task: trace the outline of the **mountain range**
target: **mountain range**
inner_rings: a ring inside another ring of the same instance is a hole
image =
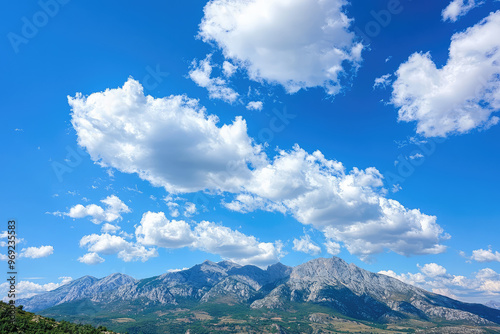
[[[219,304],[268,312],[290,311],[298,305],[318,305],[338,317],[380,324],[390,324],[414,322],[482,326],[500,329],[500,310],[477,304],[465,303],[415,287],[388,276],[367,271],[336,257],[315,259],[295,267],[290,267],[279,263],[269,266],[266,270],[250,265],[243,266],[227,261],[217,262],[206,261],[188,269],[139,280],[123,274],[116,273],[100,279],[90,276],[84,276],[49,292],[18,301],[26,310],[54,316],[78,313],[78,309],[69,310],[71,305],[77,305],[82,310],[82,301],[92,306],[95,315],[104,310],[116,312],[123,310],[136,314],[147,312],[149,308],[157,310],[166,309],[187,309],[204,304],[208,305]]]

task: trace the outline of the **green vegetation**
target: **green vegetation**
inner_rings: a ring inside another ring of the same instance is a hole
[[[281,333],[285,332],[289,334],[312,333],[412,333],[415,329],[400,327],[396,330],[383,325],[360,321],[344,316],[328,307],[316,304],[302,303],[288,303],[285,310],[252,309],[247,305],[232,305],[217,303],[195,303],[186,299],[177,305],[146,305],[146,302],[123,302],[119,304],[95,304],[88,300],[83,300],[77,302],[67,303],[45,310],[41,313],[47,316],[74,322],[86,322],[95,325],[103,325],[117,332],[127,332],[131,334],[158,334],[162,333],[183,334],[188,332],[192,334],[219,333]],[[325,320],[318,322],[311,321],[311,314],[322,314]]]
[[[351,318],[344,315],[328,306],[318,304],[290,302],[286,303],[283,310],[253,309],[246,305],[239,304],[233,305],[218,303],[200,303],[187,299],[179,299],[177,305],[168,305],[148,302],[147,300],[139,300],[108,303],[95,303],[89,300],[76,301],[59,305],[41,312],[42,315],[55,318],[62,321],[90,324],[94,326],[104,326],[116,332],[134,334],[159,334],[168,333],[172,334],[245,333],[285,333],[289,334],[310,333],[326,334],[335,333],[363,333],[392,334],[413,333],[417,332],[426,333],[430,328],[437,331],[431,333],[440,333],[440,329],[452,329],[442,333],[462,333],[454,329],[466,328],[459,325],[450,323],[435,323],[413,319],[407,319],[395,324],[383,324]],[[485,333],[500,333],[500,327],[496,326],[478,327]],[[88,333],[74,331],[70,333]],[[43,331],[38,333],[47,333]]]
[[[58,322],[54,319],[50,318],[45,318],[40,316],[23,310],[22,306],[16,307],[11,307],[10,305],[0,301],[0,333],[11,334],[43,334],[47,333],[54,334],[109,334],[113,333],[103,326],[100,326],[96,328],[88,324],[87,325],[75,324],[65,321]]]

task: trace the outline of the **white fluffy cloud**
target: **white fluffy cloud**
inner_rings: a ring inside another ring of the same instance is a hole
[[[143,94],[143,87],[136,81],[130,78],[122,88],[108,90],[85,97],[79,94],[74,98],[68,98],[73,110],[72,123],[78,135],[78,143],[87,149],[92,159],[107,167],[113,167],[125,173],[137,173],[141,178],[149,181],[156,186],[163,186],[168,192],[192,192],[202,190],[237,190],[252,174],[247,164],[259,162],[260,147],[252,144],[252,140],[248,137],[246,123],[241,117],[237,117],[232,124],[217,127],[218,117],[205,114],[204,108],[200,107],[197,101],[183,96],[173,96],[157,99]]]
[[[186,202],[184,208],[184,216],[186,217],[190,217],[196,214],[197,213],[197,209],[195,204],[190,202]]]
[[[224,61],[223,64],[223,71],[225,76],[229,78],[230,77],[236,72],[237,68],[238,67],[228,61]]]
[[[138,242],[144,245],[156,246],[168,248],[180,248],[189,246],[194,242],[195,238],[190,226],[185,221],[179,220],[168,220],[163,212],[154,213],[152,212],[148,212],[143,215],[139,226],[137,226],[135,232]]]
[[[491,248],[487,250],[482,249],[474,250],[472,253],[471,259],[476,261],[479,262],[492,262],[497,261],[495,262],[500,262],[500,252],[496,251],[494,252]]]
[[[83,218],[88,216],[91,217],[91,221],[96,224],[100,224],[104,221],[108,222],[112,222],[122,218],[121,214],[131,212],[130,208],[125,204],[115,195],[111,195],[100,201],[107,206],[103,209],[102,207],[95,204],[92,204],[84,206],[80,204],[73,206],[67,213],[55,212],[52,214],[62,216],[68,216],[75,219],[79,218]]]
[[[173,218],[177,217],[180,215],[179,208],[179,204],[173,201],[171,197],[172,196],[168,196],[164,198],[164,200],[169,209],[169,213]]]
[[[127,247],[129,243],[120,236],[112,235],[106,233],[100,235],[96,234],[88,235],[84,236],[80,241],[80,247],[87,247],[89,251],[94,252],[100,253],[108,255],[117,253]]]
[[[204,221],[197,224],[192,228],[189,224],[181,220],[168,220],[162,212],[155,213],[151,212],[146,212],[141,219],[140,225],[136,227],[136,235],[138,242],[144,245],[164,247],[165,248],[174,248],[189,247],[202,250],[210,253],[217,254],[226,259],[242,264],[252,264],[264,266],[277,262],[282,256],[282,246],[281,242],[269,243],[259,242],[255,237],[246,235],[238,231],[235,231],[227,227],[210,222]]]
[[[373,89],[380,88],[384,88],[388,86],[391,82],[390,77],[393,75],[389,73],[389,74],[382,75],[381,77],[376,78],[374,82]]]
[[[246,109],[251,110],[256,110],[261,111],[263,108],[263,102],[259,101],[252,101],[247,104]]]
[[[119,236],[105,233],[100,235],[96,234],[88,235],[84,236],[80,241],[80,247],[86,247],[89,253],[99,253],[107,255],[117,254],[119,258],[126,262],[141,260],[143,262],[147,261],[149,258],[158,256],[157,250],[154,248],[148,249],[141,245],[126,241],[126,240]],[[89,261],[91,256],[89,254]]]
[[[207,55],[205,59],[198,62],[195,60],[192,62],[191,69],[188,76],[199,86],[207,89],[209,93],[209,97],[212,99],[220,99],[226,102],[231,103],[235,102],[240,95],[228,86],[228,82],[224,79],[219,77],[211,77],[212,72],[211,55]],[[234,73],[235,67],[228,62],[224,62],[223,66],[223,70],[226,76],[229,77]]]
[[[1,231],[0,234],[0,248],[7,248],[9,240],[8,238],[9,236],[8,231]],[[16,237],[16,245],[18,245],[24,243],[24,239],[17,236]],[[0,254],[0,260],[3,260],[3,257],[7,255]]]
[[[54,250],[53,246],[42,246],[40,247],[33,247],[23,248],[20,254],[20,257],[31,258],[33,259],[46,257],[52,254]]]
[[[489,268],[482,269],[475,273],[469,278],[464,276],[448,274],[445,268],[435,263],[430,263],[423,266],[418,266],[421,272],[415,273],[398,274],[391,270],[381,271],[379,273],[396,278],[406,283],[414,285],[439,294],[445,295],[451,298],[457,299],[469,302],[476,302],[483,303],[500,296],[500,274]]]
[[[38,294],[53,290],[72,281],[72,278],[64,276],[65,277],[58,277],[61,282],[57,283],[49,282],[51,283],[41,284],[35,283],[31,281],[23,280],[17,283],[16,288],[16,299],[28,298]],[[4,302],[8,302],[9,298],[7,296],[8,292],[10,288],[10,283],[7,282],[0,284],[0,293],[4,296],[3,299]]]
[[[107,223],[106,223],[102,226],[101,231],[101,232],[108,233],[114,233],[118,232],[121,228],[119,226]]]
[[[223,202],[223,204],[227,209],[238,212],[246,213],[258,210],[262,210],[270,212],[276,212],[287,213],[287,208],[282,204],[277,203],[251,194],[246,193],[244,194],[239,194],[235,197],[233,201],[228,203]]]
[[[479,289],[488,293],[492,295],[500,296],[500,274],[489,268],[486,268],[481,270],[477,273],[476,277],[480,282]]]
[[[334,255],[334,256],[339,254],[341,250],[341,245],[331,240],[327,240],[324,244],[325,248],[326,246],[327,253],[331,254],[329,255]]]
[[[7,231],[2,231],[0,234],[0,247],[7,247],[8,243],[8,237],[9,235]],[[6,240],[1,240],[4,239]]]
[[[448,20],[452,22],[457,22],[458,18],[465,15],[472,9],[484,3],[484,1],[466,0],[453,0],[442,12],[442,18],[444,22]]]
[[[427,137],[444,137],[451,134],[463,134],[477,128],[484,129],[498,123],[499,117],[494,115],[500,108],[500,40],[497,35],[500,30],[500,10],[491,14],[479,23],[463,32],[453,35],[449,50],[449,57],[446,65],[438,69],[428,53],[413,53],[406,63],[401,64],[396,73],[397,78],[393,85],[392,103],[399,108],[399,120],[407,122],[417,121],[417,132]]]
[[[225,57],[237,63],[240,68],[245,68],[251,80],[280,84],[291,94],[303,88],[323,86],[328,94],[336,94],[341,90],[340,78],[345,74],[346,64],[357,67],[361,60],[362,44],[354,42],[355,36],[349,29],[351,20],[344,14],[343,7],[348,3],[343,0],[307,0],[299,1],[277,0],[212,0],[204,7],[204,16],[200,25],[199,36],[206,42],[215,42],[222,50]]]
[[[194,230],[197,238],[193,246],[208,252],[221,255],[222,257],[241,264],[253,264],[263,266],[275,263],[283,256],[282,249],[283,245],[279,240],[274,243],[267,242],[260,242],[253,236],[248,236],[238,231],[235,231],[227,227],[206,221],[203,221],[196,226]]]
[[[265,199],[258,202],[264,205],[263,209],[268,210],[273,207],[284,208],[303,224],[310,225],[323,232],[330,239],[344,243],[348,251],[367,260],[370,255],[383,252],[386,248],[403,255],[439,253],[446,249],[439,241],[447,237],[436,221],[436,217],[423,214],[418,210],[408,210],[398,202],[384,197],[387,191],[383,187],[383,177],[374,167],[361,170],[355,168],[348,173],[340,162],[328,160],[318,151],[309,154],[296,145],[292,151],[282,151],[266,166],[254,171],[254,178],[246,185],[245,190],[258,198]],[[234,201],[225,206],[234,210],[240,208],[244,212],[258,207],[256,203],[239,195]],[[269,206],[269,201],[275,206]]]
[[[428,263],[430,264],[425,264],[421,269],[422,273],[429,277],[436,277],[445,275],[447,271],[444,267],[439,265],[435,263]]]
[[[291,214],[300,222],[324,232],[327,238],[339,243],[344,243],[347,251],[365,258],[388,249],[403,255],[439,253],[446,249],[440,242],[446,238],[435,217],[424,214],[417,209],[409,210],[396,201],[386,198],[387,190],[383,188],[383,177],[376,168],[346,170],[341,162],[326,159],[319,151],[309,154],[297,145],[290,151],[281,150],[272,158],[267,156],[247,133],[245,121],[239,117],[230,125],[217,126],[217,117],[207,115],[197,102],[186,97],[172,96],[161,99],[143,95],[142,86],[130,78],[122,88],[92,94],[86,98],[80,95],[69,101],[73,108],[73,125],[77,131],[79,143],[87,149],[93,160],[127,173],[135,173],[155,186],[162,186],[171,193],[184,193],[205,190],[225,195],[222,203],[233,211],[248,212],[260,209]],[[179,216],[180,206],[169,197],[165,199],[173,217]]]
[[[404,274],[404,273],[399,275],[395,272],[392,270],[386,270],[388,271],[382,270],[384,271],[379,271],[379,274],[383,274],[400,280],[408,284],[419,286],[424,283],[426,282],[426,277],[421,273],[415,273],[417,274],[410,273]]]
[[[92,253],[88,253],[78,258],[78,261],[89,265],[93,265],[101,263],[105,261],[105,260],[96,253],[94,252],[90,252]]]
[[[317,255],[321,253],[321,248],[313,242],[308,234],[304,234],[300,239],[294,239],[293,242],[293,250],[300,252],[303,252],[310,255]]]

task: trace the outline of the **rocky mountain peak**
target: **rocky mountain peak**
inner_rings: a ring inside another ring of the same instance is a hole
[[[267,270],[271,270],[271,268],[277,268],[275,269],[282,268],[291,268],[287,266],[281,263],[282,262],[277,262],[277,263],[270,265],[267,267]]]
[[[225,260],[223,261],[219,261],[221,262],[216,263],[217,265],[228,270],[235,268],[238,268],[242,266],[238,264],[231,261]]]
[[[294,268],[291,274],[291,278],[305,278],[310,279],[331,278],[338,279],[347,275],[351,274],[359,268],[355,266],[349,266],[346,262],[336,256],[331,258],[320,258],[314,259],[298,266]]]
[[[271,280],[276,281],[284,278],[289,276],[291,273],[293,268],[285,265],[280,262],[277,263],[269,266],[266,270]]]
[[[226,268],[225,268],[217,263],[213,262],[209,260],[205,260],[204,262],[199,265],[197,265],[187,270],[197,270],[207,272],[219,272],[221,273],[226,271]]]
[[[105,286],[109,288],[112,288],[128,284],[134,283],[136,280],[132,277],[128,275],[119,273],[115,273],[102,278],[95,283],[98,286]]]
[[[88,275],[86,275],[84,276],[79,278],[72,281],[71,281],[72,283],[81,282],[88,282],[97,281],[98,279],[96,277]]]

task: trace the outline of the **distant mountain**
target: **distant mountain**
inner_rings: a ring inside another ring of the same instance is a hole
[[[127,275],[116,273],[100,279],[90,276],[85,276],[75,280],[52,291],[43,294],[37,295],[27,299],[20,299],[18,303],[24,306],[24,309],[30,311],[37,311],[49,308],[57,305],[76,300],[87,299],[94,301],[98,301],[105,300],[104,296],[115,291],[119,288],[135,283],[135,279]]]
[[[382,324],[399,323],[413,321],[463,324],[481,326],[495,326],[500,323],[500,311],[480,304],[463,303],[404,283],[391,277],[366,271],[337,257],[315,259],[293,268],[277,263],[264,270],[250,265],[243,266],[227,261],[217,263],[206,261],[189,269],[140,280],[136,280],[127,275],[115,274],[99,279],[88,275],[52,291],[23,300],[18,301],[26,310],[47,312],[53,315],[68,313],[71,305],[82,305],[83,301],[92,307],[95,313],[105,309],[110,312],[127,309],[129,313],[140,314],[154,309],[161,313],[161,309],[188,309],[199,308],[206,304],[231,305],[239,310],[244,306],[249,310],[262,310],[266,312],[277,312],[290,310],[298,305],[321,307],[339,316]],[[71,314],[76,315],[79,309],[73,309]]]
[[[490,301],[485,304],[485,305],[491,308],[498,309],[500,310],[500,302],[496,301]]]

